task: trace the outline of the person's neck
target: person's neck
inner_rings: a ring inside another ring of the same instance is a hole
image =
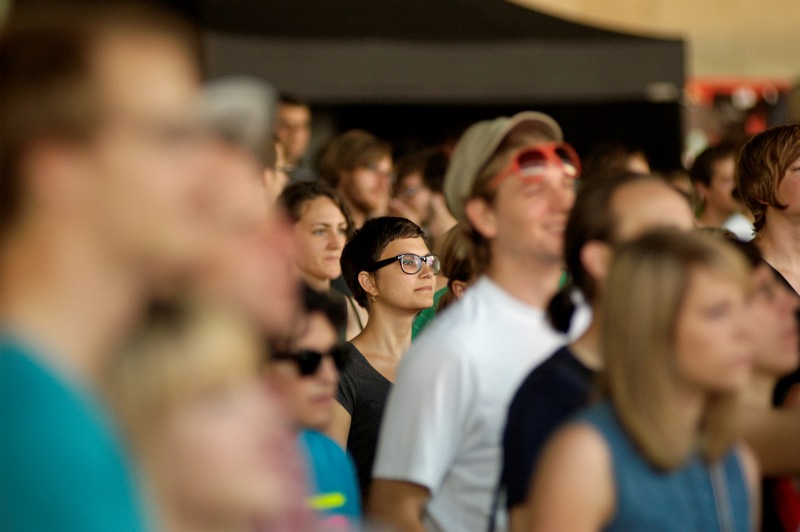
[[[770,219],[768,224],[757,234],[753,241],[760,250],[764,259],[773,267],[781,273],[797,292],[800,288],[800,226],[794,224],[783,217],[775,217]]]
[[[51,364],[84,380],[97,382],[104,361],[126,330],[135,319],[145,292],[143,284],[120,264],[116,264],[100,248],[88,232],[71,230],[64,225],[50,224],[31,224],[14,233],[3,244],[0,272],[0,318],[8,331],[34,343]]]
[[[307,286],[320,293],[326,294],[330,293],[331,287],[331,281],[328,279],[321,279],[313,277],[306,275],[302,276],[303,280]]]
[[[741,403],[766,409],[772,409],[772,398],[777,379],[774,375],[767,374],[754,369],[751,375],[749,383],[741,393]]]
[[[698,225],[702,227],[720,227],[732,216],[737,212],[723,212],[713,208],[714,207],[705,207],[698,219]]]
[[[593,305],[592,320],[589,326],[583,334],[569,346],[576,358],[586,367],[596,372],[602,370],[604,366],[604,361],[601,355],[600,337],[599,314],[598,305]]]
[[[413,319],[417,312],[406,311],[390,308],[378,303],[372,305],[369,310],[369,318],[363,331],[351,341],[363,353],[378,353],[393,358],[398,359],[410,348]]]
[[[561,272],[561,265],[559,260],[541,260],[535,259],[521,260],[516,257],[505,256],[493,251],[491,262],[486,271],[486,275],[496,284],[511,296],[532,307],[543,309],[557,290]]]

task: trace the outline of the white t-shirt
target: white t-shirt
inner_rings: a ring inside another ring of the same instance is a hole
[[[427,487],[432,492],[424,514],[424,524],[428,530],[481,531],[487,528],[491,504],[500,473],[502,433],[510,400],[526,375],[568,339],[555,331],[548,324],[543,310],[529,306],[507,293],[487,277],[482,277],[466,293],[463,299],[435,319],[415,342],[400,363],[394,387],[390,393],[383,420],[373,474],[374,478],[407,481]],[[506,528],[503,515],[498,521],[498,531]]]
[[[734,233],[739,240],[747,242],[754,238],[754,227],[752,222],[743,215],[738,212],[727,219],[722,225],[722,227]]]

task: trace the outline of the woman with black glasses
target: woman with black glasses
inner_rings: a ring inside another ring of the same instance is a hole
[[[432,306],[436,275],[440,269],[439,258],[431,254],[429,242],[420,227],[405,218],[383,217],[367,221],[353,236],[344,249],[341,260],[343,275],[356,301],[369,311],[369,319],[363,331],[345,346],[347,363],[341,374],[334,418],[328,433],[349,450],[355,461],[363,496],[367,494],[383,411],[400,359],[410,345],[412,322],[417,312]]]

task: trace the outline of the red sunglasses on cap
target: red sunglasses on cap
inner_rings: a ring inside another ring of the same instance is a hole
[[[548,164],[554,164],[560,167],[567,177],[576,178],[580,175],[581,169],[580,160],[576,152],[569,144],[561,142],[553,142],[520,149],[511,159],[504,169],[488,182],[489,188],[497,187],[507,176],[517,173],[522,179],[537,181],[541,179]]]

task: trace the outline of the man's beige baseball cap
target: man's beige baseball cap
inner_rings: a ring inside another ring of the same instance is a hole
[[[543,113],[532,111],[525,111],[510,117],[502,117],[475,123],[462,135],[452,155],[445,177],[443,189],[448,208],[456,219],[462,223],[468,223],[465,216],[464,207],[466,201],[470,196],[478,175],[502,141],[510,131],[521,126],[536,130],[554,141],[564,140],[561,128],[553,118]]]

